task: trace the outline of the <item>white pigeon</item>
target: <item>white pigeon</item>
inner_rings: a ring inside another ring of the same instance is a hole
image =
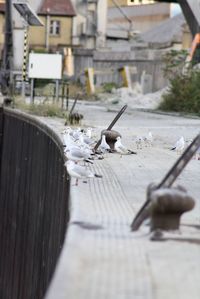
[[[146,146],[153,146],[153,136],[151,131],[149,131],[147,137],[146,135],[143,139]]]
[[[86,133],[85,133],[87,137],[91,139],[92,137],[92,133],[93,129],[90,127],[89,126],[86,130]]]
[[[119,136],[116,138],[117,140],[114,145],[114,148],[116,152],[121,154],[121,156],[123,155],[132,154],[136,154],[136,152],[134,152],[123,145],[121,141],[121,137]]]
[[[79,142],[83,145],[90,146],[94,144],[96,142],[82,133],[79,137]]]
[[[102,178],[102,176],[92,172],[92,171],[83,166],[77,165],[74,161],[68,160],[69,161],[65,162],[65,166],[67,167],[67,170],[70,176],[76,178],[76,182],[75,185],[78,185],[78,179],[85,178],[93,178],[95,177]]]
[[[143,141],[144,141],[142,136],[137,136],[135,140],[136,145],[137,149],[142,149],[142,147]]]
[[[104,153],[112,149],[110,147],[109,145],[106,141],[106,136],[103,134],[102,136],[100,146],[99,144],[99,149],[101,153]]]
[[[77,128],[71,131],[73,132],[71,133],[74,139],[77,140],[78,140],[81,134],[82,134],[81,129],[79,126],[78,128]]]
[[[68,129],[67,129],[62,132],[63,136],[63,144],[66,149],[70,149],[69,148],[76,145],[75,142],[75,141],[71,134],[69,133],[72,132]]]
[[[93,159],[91,156],[90,152],[86,149],[82,149],[77,147],[70,147],[70,149],[65,152],[65,156],[66,156],[68,160],[71,160],[75,162],[86,161],[84,162],[94,163],[90,160]]]
[[[177,153],[181,154],[185,147],[185,141],[183,136],[182,136],[176,141],[175,145],[171,148],[171,150],[175,150]]]

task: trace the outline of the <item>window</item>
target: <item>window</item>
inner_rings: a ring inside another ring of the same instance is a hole
[[[50,35],[59,35],[60,33],[60,21],[56,20],[52,20],[50,23]]]

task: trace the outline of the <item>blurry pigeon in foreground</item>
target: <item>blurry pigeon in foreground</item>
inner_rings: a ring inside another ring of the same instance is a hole
[[[110,146],[109,145],[106,141],[106,137],[103,133],[102,137],[100,145],[99,144],[99,149],[101,153],[104,153],[111,150]]]
[[[93,129],[90,127],[88,127],[85,134],[88,138],[92,138],[92,133]]]
[[[199,160],[200,160],[200,147],[199,147],[194,156],[194,159]]]
[[[65,165],[70,176],[76,178],[76,182],[75,185],[78,185],[78,179],[85,178],[93,178],[95,177],[102,178],[102,175],[97,175],[99,174],[94,173],[90,170],[82,166],[75,164],[75,162],[68,160],[65,164]]]
[[[180,154],[184,149],[185,145],[185,141],[183,136],[181,136],[180,139],[178,139],[174,146],[170,149],[173,150],[177,151],[176,152]]]

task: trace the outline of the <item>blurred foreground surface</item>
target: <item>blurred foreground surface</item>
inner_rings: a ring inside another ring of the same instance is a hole
[[[199,133],[200,119],[195,119],[137,111],[128,108],[114,127],[122,136],[123,143],[131,149],[137,151],[137,155],[121,156],[115,153],[106,155],[103,160],[96,160],[89,168],[103,175],[103,179],[89,179],[86,184],[80,180],[79,185],[74,187],[74,180],[71,181],[71,218],[66,236],[65,244],[51,285],[45,299],[62,299],[66,298],[75,299],[89,298],[94,299],[130,299],[135,298],[146,299],[150,298],[167,299],[198,299],[200,292],[200,246],[200,189],[199,185],[200,167],[200,160],[191,160],[175,183],[183,185],[194,198],[196,202],[195,208],[190,212],[183,215],[179,231],[164,233],[164,241],[150,241],[151,234],[148,225],[143,224],[137,232],[130,232],[130,225],[134,216],[146,198],[146,187],[151,182],[159,182],[178,158],[177,153],[170,150],[176,140],[183,135],[187,143]],[[111,107],[107,107],[93,103],[81,102],[77,104],[76,110],[84,115],[82,127],[92,126],[98,140],[100,136],[100,132],[108,126],[118,110],[111,112]],[[136,148],[135,140],[136,136],[146,136],[149,130],[153,133],[154,139],[153,147]],[[52,118],[44,118],[59,134],[64,128],[64,121]]]

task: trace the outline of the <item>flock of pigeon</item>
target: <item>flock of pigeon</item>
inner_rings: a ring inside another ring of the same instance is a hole
[[[102,176],[93,172],[87,167],[88,163],[93,164],[95,159],[104,159],[106,153],[110,152],[114,152],[120,154],[120,158],[123,155],[136,154],[136,152],[132,151],[122,144],[122,137],[117,137],[114,145],[114,149],[112,149],[106,140],[106,136],[104,133],[101,137],[101,140],[98,149],[94,150],[97,143],[93,135],[93,129],[90,127],[85,130],[78,128],[73,129],[70,127],[68,127],[62,132],[63,138],[64,153],[66,157],[66,161],[65,163],[68,172],[71,177],[76,179],[75,185],[78,185],[78,180],[97,177],[101,178]],[[136,149],[142,149],[143,146],[148,147],[153,146],[154,139],[152,133],[150,132],[145,136],[137,136],[135,139]],[[181,154],[185,147],[185,141],[183,136],[181,136],[174,145],[171,149],[177,152],[177,154]],[[200,148],[195,155],[195,159],[200,159]]]
[[[114,149],[112,149],[106,140],[106,135],[103,134],[101,137],[101,141],[99,145],[97,150],[94,150],[95,145],[97,142],[92,135],[93,129],[88,127],[85,131],[80,128],[72,129],[71,127],[67,127],[62,133],[63,137],[64,153],[66,157],[66,162],[65,164],[67,168],[68,172],[71,177],[76,178],[76,182],[75,185],[78,185],[78,180],[84,178],[102,177],[101,175],[94,173],[86,167],[88,162],[93,164],[95,159],[103,159],[105,154],[109,152],[115,152],[120,154],[120,156],[130,154],[137,154],[132,151],[122,144],[121,137],[117,137],[114,145]]]

